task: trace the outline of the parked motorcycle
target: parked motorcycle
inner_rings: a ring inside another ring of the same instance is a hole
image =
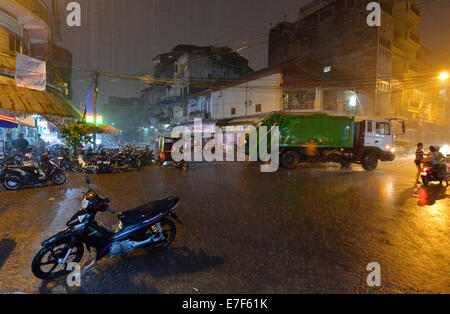
[[[67,178],[62,169],[59,168],[57,164],[48,157],[48,153],[46,153],[41,155],[39,164],[30,163],[25,165],[4,165],[0,174],[0,179],[5,189],[10,190],[18,190],[25,185],[32,185],[44,183],[50,181],[56,185],[61,185],[65,183]]]
[[[92,155],[89,157],[84,156],[80,154],[78,158],[77,165],[74,166],[75,172],[82,172],[98,174],[101,173],[117,173],[125,171],[129,168],[129,164],[127,158],[125,158],[120,154],[111,154],[106,152],[102,152],[98,155]]]
[[[448,162],[446,165],[446,169],[445,176],[442,172],[440,168],[429,163],[424,163],[422,166],[421,175],[422,181],[425,186],[427,186],[431,183],[433,182],[437,182],[441,185],[443,181],[447,181],[450,177],[450,165]]]
[[[107,206],[110,202],[109,198],[103,198],[90,188],[90,180],[87,175],[86,182],[89,187],[82,200],[82,208],[67,223],[67,229],[55,235],[42,243],[42,248],[33,259],[31,268],[34,275],[42,280],[49,280],[70,274],[67,268],[70,263],[79,263],[84,255],[84,245],[90,253],[93,247],[97,257],[84,269],[88,268],[107,255],[112,259],[118,256],[124,256],[137,249],[144,249],[150,252],[157,252],[166,249],[174,240],[176,233],[176,228],[172,218],[179,222],[178,218],[174,211],[179,202],[179,198],[172,197],[165,199],[148,203],[135,209],[121,213],[118,217],[120,221],[119,231],[113,232],[96,223],[95,217],[98,212],[109,212],[114,215],[116,213]]]

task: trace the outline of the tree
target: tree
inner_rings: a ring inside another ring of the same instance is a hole
[[[76,156],[78,147],[85,145],[92,142],[92,136],[87,133],[89,127],[87,123],[83,121],[78,121],[72,120],[68,125],[64,126],[61,130],[61,136],[67,147],[71,149],[71,157]]]

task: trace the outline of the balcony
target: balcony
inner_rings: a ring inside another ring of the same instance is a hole
[[[417,23],[420,23],[421,19],[421,13],[418,7],[414,4],[410,2],[408,2],[407,1],[406,6],[407,17]]]
[[[410,31],[405,34],[405,44],[407,47],[408,48],[413,50],[417,50],[421,48],[421,39],[419,35],[413,33],[413,32]]]
[[[5,0],[0,3],[0,9],[8,14],[27,32],[27,36],[31,44],[42,43],[47,43],[51,37],[51,18],[49,9],[45,3],[41,0]]]
[[[41,19],[49,26],[51,25],[51,19],[48,6],[41,0],[13,0],[10,2],[15,2],[34,14],[35,15]]]

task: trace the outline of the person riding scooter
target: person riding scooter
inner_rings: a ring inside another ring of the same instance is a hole
[[[441,155],[438,149],[434,146],[430,146],[430,153],[428,154],[429,162],[432,166],[436,168],[437,175],[441,178],[445,178],[446,174],[446,165],[445,163],[441,163],[441,160],[443,160],[440,155]]]

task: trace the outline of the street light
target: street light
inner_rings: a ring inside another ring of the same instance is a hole
[[[439,78],[438,76],[439,80],[443,81],[447,81],[449,78],[449,73],[447,72],[442,72],[441,74],[440,72]]]

